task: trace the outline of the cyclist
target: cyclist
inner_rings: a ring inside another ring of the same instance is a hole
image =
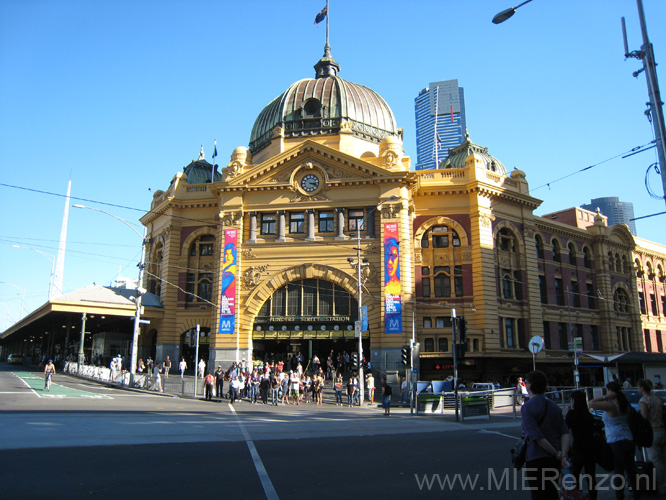
[[[51,359],[49,359],[47,365],[46,365],[44,370],[45,378],[45,389],[50,392],[50,385],[52,377],[55,373],[55,367]]]

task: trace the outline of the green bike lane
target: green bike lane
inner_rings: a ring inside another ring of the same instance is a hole
[[[40,398],[62,398],[85,399],[113,399],[110,396],[73,388],[63,385],[57,383],[57,375],[53,377],[51,382],[50,391],[45,390],[45,380],[43,375],[37,373],[26,371],[10,371],[16,377],[37,396]]]

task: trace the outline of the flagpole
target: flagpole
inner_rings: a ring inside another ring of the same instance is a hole
[[[329,4],[329,0],[327,0],[326,3],[326,14],[327,12],[326,19],[326,46],[330,48],[329,39],[329,23],[330,15]]]
[[[217,142],[215,138],[214,145],[214,150],[212,158],[212,165],[211,180],[211,184],[214,183],[215,163],[215,159],[217,155],[217,151],[216,146]]]

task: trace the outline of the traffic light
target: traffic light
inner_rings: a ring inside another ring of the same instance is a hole
[[[358,357],[358,353],[356,352],[352,352],[352,365],[354,370],[358,370],[359,366]]]
[[[406,345],[402,347],[401,352],[401,356],[402,364],[406,366],[410,365],[410,359],[411,353],[410,346]]]
[[[458,316],[458,327],[459,339],[461,343],[464,343],[466,340],[467,322],[464,316],[460,316],[459,318]]]
[[[466,344],[456,344],[455,346],[456,356],[458,360],[464,359],[466,351]]]

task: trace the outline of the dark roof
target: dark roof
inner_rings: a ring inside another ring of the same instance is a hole
[[[200,159],[198,160],[194,160],[184,168],[184,173],[187,175],[187,184],[196,184],[211,183],[211,174],[213,165],[204,159]],[[221,181],[221,174],[217,172],[217,167],[215,170],[215,182]]]

